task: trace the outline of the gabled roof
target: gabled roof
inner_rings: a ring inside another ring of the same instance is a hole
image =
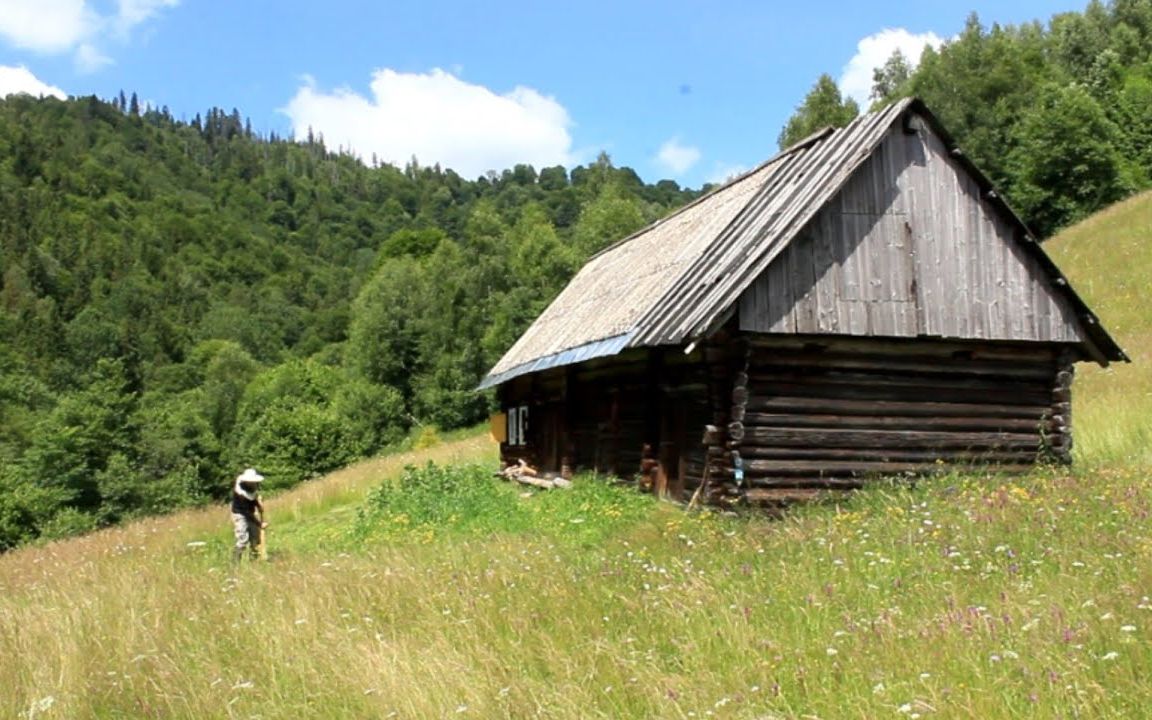
[[[854,172],[870,157],[894,124],[913,114],[923,118],[950,149],[956,145],[919,99],[905,99],[874,113],[861,116],[843,129],[828,128],[800,141],[758,167],[591,258],[555,300],[490,371],[480,388],[495,386],[520,375],[616,354],[631,347],[690,344],[723,325],[741,294],[845,184]],[[993,191],[990,181],[955,148],[952,158],[974,177],[990,202],[1018,227],[1021,242],[1068,301],[1092,346],[1089,350],[1099,361],[1128,360],[1041,248],[1028,228]]]

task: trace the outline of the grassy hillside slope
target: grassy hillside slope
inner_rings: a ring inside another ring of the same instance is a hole
[[[1043,245],[1130,357],[1132,364],[1115,364],[1107,369],[1081,364],[1074,388],[1074,432],[1078,446],[1078,459],[1092,463],[1123,462],[1152,466],[1152,193],[1145,193],[1117,204],[1061,233]]]
[[[1150,259],[1147,237],[1152,196],[1127,202],[1065,233],[1047,246],[1136,362],[1082,373],[1076,385],[1078,464],[1074,470],[1039,471],[1028,477],[949,476],[911,488],[880,484],[837,503],[798,509],[781,520],[692,513],[592,478],[580,478],[571,491],[535,492],[492,479],[493,446],[480,436],[363,463],[270,499],[272,562],[234,567],[227,562],[230,532],[223,508],[187,512],[0,556],[0,717],[37,718],[802,718],[1106,718],[1143,716],[1152,702],[1152,490],[1147,482],[1152,322],[1142,310]],[[435,499],[462,488],[429,471],[427,485],[392,483],[406,464],[428,462],[480,465],[455,477],[468,483],[469,518]]]

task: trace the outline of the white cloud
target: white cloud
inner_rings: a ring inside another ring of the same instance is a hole
[[[913,68],[917,65],[925,45],[940,47],[944,40],[932,32],[914,34],[903,28],[888,28],[859,40],[857,47],[857,52],[843,69],[839,81],[841,91],[855,99],[862,107],[867,107],[870,101],[874,69],[883,66],[895,50],[899,49]]]
[[[67,95],[62,89],[45,83],[38,79],[25,67],[0,66],[0,98],[15,94],[28,94],[36,97],[53,96],[66,100]]]
[[[423,166],[438,163],[467,177],[476,177],[488,171],[508,168],[517,163],[528,163],[538,167],[570,163],[573,157],[568,129],[572,123],[565,108],[552,98],[524,86],[501,95],[483,86],[466,83],[452,74],[439,69],[423,74],[381,69],[373,73],[370,99],[345,88],[325,92],[317,89],[309,77],[282,111],[290,118],[295,135],[300,138],[310,129],[324,137],[326,145],[353,151],[363,159],[375,154],[379,160],[402,166],[415,156]]]
[[[662,144],[655,158],[656,162],[669,172],[675,175],[680,175],[695,165],[701,159],[701,153],[698,148],[681,144],[679,138],[673,137]]]
[[[136,26],[152,18],[164,9],[176,7],[180,0],[117,0],[117,14],[115,18],[116,30],[124,36]]]
[[[0,0],[0,38],[17,48],[50,55],[73,53],[77,68],[83,72],[92,72],[113,62],[100,48],[110,40],[126,43],[132,30],[155,16],[163,9],[175,7],[181,0],[117,0],[115,13],[102,14],[93,7],[95,3],[88,0]]]
[[[85,0],[0,0],[0,35],[19,48],[45,53],[68,52],[88,34],[97,20],[97,16],[86,7]]]
[[[113,60],[109,57],[100,52],[98,48],[93,45],[87,43],[83,43],[76,49],[74,61],[77,71],[84,74],[90,74],[94,73],[108,65],[113,64]]]

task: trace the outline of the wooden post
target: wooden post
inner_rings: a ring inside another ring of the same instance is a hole
[[[744,479],[744,463],[740,451],[745,435],[744,421],[749,393],[748,388],[750,362],[752,351],[742,340],[740,344],[741,364],[740,369],[734,374],[731,394],[732,402],[729,414],[730,421],[728,425],[728,447],[730,454],[735,488],[743,498],[746,491]]]
[[[1055,378],[1053,383],[1051,412],[1048,419],[1047,427],[1043,429],[1045,433],[1045,449],[1049,459],[1062,464],[1070,464],[1072,460],[1071,396],[1074,373],[1073,359],[1070,352],[1064,351],[1057,357]]]

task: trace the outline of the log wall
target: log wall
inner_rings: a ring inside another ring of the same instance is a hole
[[[527,444],[500,446],[505,466],[523,460],[547,473],[589,469],[636,481],[644,488],[679,501],[772,504],[805,498],[822,491],[858,488],[871,477],[930,473],[956,467],[992,467],[1005,471],[1023,471],[1041,460],[1064,463],[1071,460],[1071,385],[1077,352],[1060,344],[967,343],[926,340],[835,339],[828,336],[776,336],[723,331],[687,357],[680,349],[648,349],[515,379],[500,388],[503,407],[529,407]]]
[[[1070,407],[1071,357],[1058,346],[981,345],[931,342],[837,341],[826,338],[775,340],[767,336],[749,336],[747,387],[734,386],[734,396],[746,396],[742,421],[729,424],[730,444],[742,460],[743,478],[731,468],[720,469],[723,489],[716,494],[721,501],[773,502],[803,497],[820,490],[857,488],[871,476],[927,473],[958,466],[991,466],[1004,471],[1025,471],[1040,459],[1069,462],[1071,443]]]

